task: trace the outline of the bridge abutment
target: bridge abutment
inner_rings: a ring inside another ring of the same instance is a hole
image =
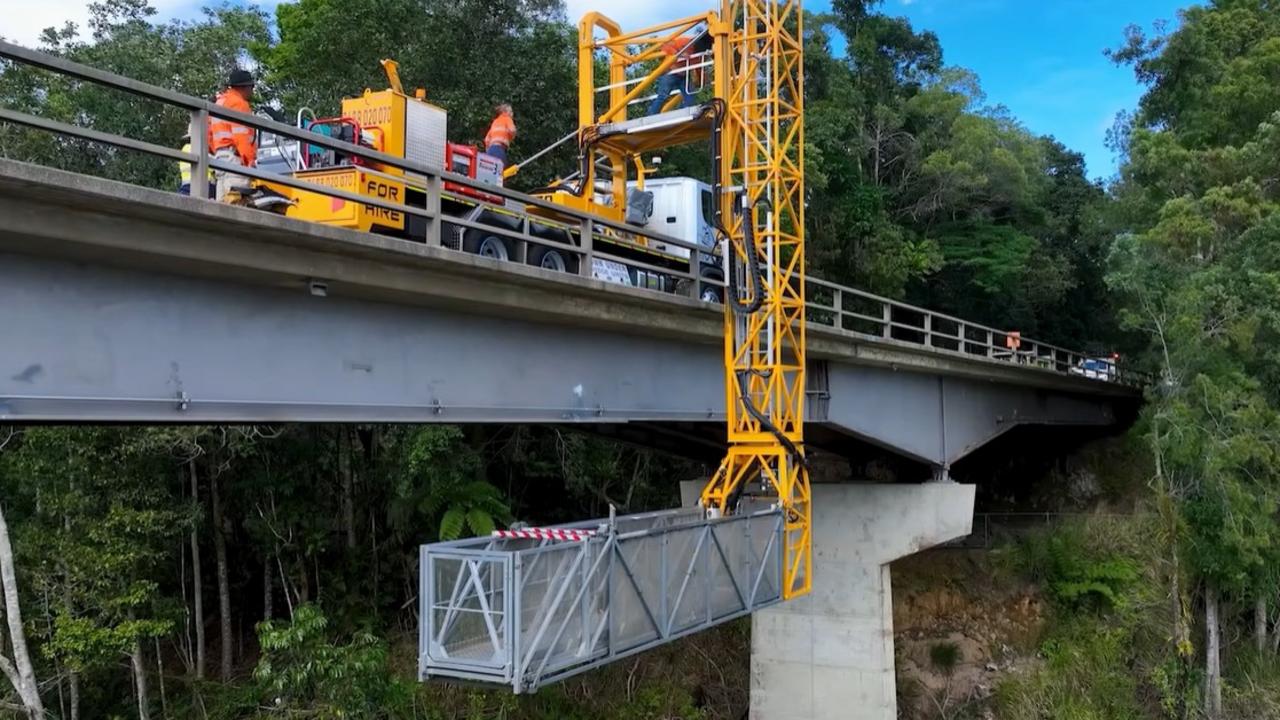
[[[813,486],[814,578],[811,594],[753,614],[750,713],[751,720],[893,720],[897,718],[890,561],[968,534],[971,529],[975,486],[946,482],[919,484],[821,484]],[[682,483],[682,499],[688,505],[696,500],[696,483]]]

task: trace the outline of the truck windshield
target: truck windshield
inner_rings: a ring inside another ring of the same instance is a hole
[[[701,203],[702,221],[707,225],[711,225],[714,213],[714,204],[713,195],[711,191],[707,189],[702,189],[700,195]]]

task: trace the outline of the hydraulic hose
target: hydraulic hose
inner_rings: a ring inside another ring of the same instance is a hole
[[[722,209],[718,201],[715,205],[712,220],[713,227],[731,249],[726,255],[725,271],[728,289],[726,301],[733,312],[739,315],[750,315],[759,311],[763,305],[765,285],[756,245],[753,217],[754,205],[749,205],[743,195],[739,195],[740,201],[735,203],[735,210],[740,213],[743,226],[743,248],[747,262],[747,274],[751,283],[751,295],[746,302],[740,301],[734,259],[737,253],[732,251],[731,235],[724,225]],[[754,373],[750,370],[739,370],[736,374],[740,401],[749,415],[785,449],[794,462],[808,470],[808,462],[800,448],[757,407],[750,395],[750,378]],[[712,195],[718,200],[723,194],[722,155],[722,137],[725,102],[718,98],[710,103],[714,119],[712,131]],[[740,484],[726,501],[731,505],[736,505],[744,487]]]
[[[731,236],[723,221],[723,212],[719,200],[723,193],[722,158],[722,136],[725,102],[717,97],[709,103],[713,117],[712,136],[712,193],[716,201],[712,215],[712,225],[730,251],[726,253],[726,265],[724,269],[728,291],[725,300],[734,312],[741,315],[748,315],[756,312],[762,307],[765,292],[763,276],[756,251],[753,221],[750,208],[743,203],[735,202],[735,210],[741,214],[744,231],[744,251],[747,262],[747,271],[751,284],[751,295],[745,303],[739,299],[739,288],[734,263],[737,252],[733,252]]]

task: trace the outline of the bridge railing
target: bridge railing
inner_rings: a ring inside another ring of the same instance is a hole
[[[723,293],[723,280],[703,276],[701,259],[709,249],[669,236],[599,217],[505,188],[481,183],[467,177],[255,115],[236,112],[204,100],[1,41],[0,59],[46,71],[67,79],[133,95],[188,116],[191,133],[190,153],[157,143],[0,107],[0,123],[7,123],[191,165],[193,178],[202,179],[213,169],[420,219],[426,229],[421,240],[463,249],[447,238],[473,232],[501,238],[512,250],[507,259],[520,264],[531,262],[533,248],[552,248],[574,259],[568,271],[592,278],[597,260],[624,266],[641,278],[674,277],[677,293],[700,298],[708,287]],[[1139,384],[1141,376],[1120,369],[1116,363],[1027,338],[1010,343],[1015,334],[810,277],[807,281],[808,322],[859,336],[914,345],[935,352],[1023,365],[1105,381]],[[223,162],[209,155],[205,132],[211,117],[229,120],[269,134],[395,168],[426,187],[422,205],[362,195],[301,178]],[[489,203],[469,195],[461,199],[515,220],[505,225],[444,213],[444,201],[460,199],[445,189],[445,184],[500,198],[502,203]],[[651,256],[652,262],[635,259],[659,248],[678,249],[688,255],[683,259],[669,252]],[[191,195],[207,199],[208,187],[204,182],[192,182]]]
[[[1118,381],[1124,380],[1118,364],[1112,360],[1103,361],[1098,368],[1087,367],[1090,355],[1024,337],[1015,331],[998,329],[855,289],[813,278],[807,278],[807,309],[809,323],[881,339],[894,340],[950,353],[1002,361],[1066,373],[1080,374],[1095,379]]]

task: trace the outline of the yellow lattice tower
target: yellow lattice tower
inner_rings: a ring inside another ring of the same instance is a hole
[[[788,599],[808,593],[811,583],[811,516],[809,478],[804,459],[805,342],[802,9],[799,0],[724,0],[717,44],[716,95],[726,101],[721,164],[724,193],[721,199],[722,224],[729,231],[731,264],[725,270],[741,278],[726,298],[725,331],[726,398],[729,450],[716,475],[703,491],[702,505],[728,511],[746,483],[772,485],[786,511],[783,595]],[[760,272],[759,284],[750,279],[753,253]]]
[[[736,279],[725,296],[725,362],[729,452],[703,493],[702,506],[730,514],[746,485],[772,487],[786,511],[783,595],[789,599],[809,592],[811,576],[809,479],[804,461],[803,424],[805,392],[802,9],[800,0],[724,0],[719,14],[710,12],[627,33],[600,13],[588,13],[579,25],[580,152],[584,155],[582,187],[595,188],[599,166],[609,168],[612,203],[595,204],[589,191],[574,198],[563,192],[556,200],[588,211],[620,214],[630,170],[640,153],[706,138],[709,132],[718,170],[719,212],[715,223],[729,242],[726,275]],[[714,115],[701,114],[686,124],[651,132],[600,137],[601,125],[629,120],[628,111],[677,61],[663,53],[663,45],[704,25],[713,41]],[[597,88],[597,52],[608,57],[607,85]]]

